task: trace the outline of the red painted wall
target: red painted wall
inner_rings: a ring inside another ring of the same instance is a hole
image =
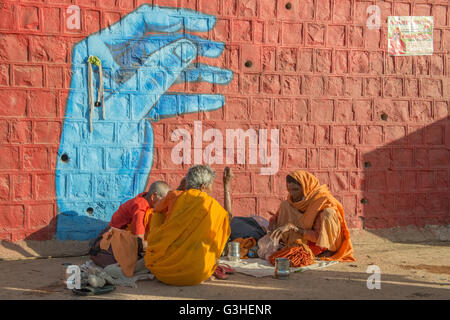
[[[169,141],[172,130],[183,127],[192,130],[194,120],[203,120],[203,127],[228,128],[278,128],[280,132],[280,171],[274,176],[259,175],[259,165],[233,165],[236,178],[233,184],[233,214],[240,215],[275,213],[280,201],[286,197],[285,173],[300,168],[309,170],[330,187],[333,193],[344,205],[349,226],[353,228],[382,228],[406,225],[449,224],[450,162],[449,86],[450,66],[450,14],[448,1],[268,0],[154,0],[155,5],[189,8],[217,16],[217,24],[207,37],[228,44],[224,55],[207,63],[233,70],[235,74],[231,85],[222,86],[200,83],[173,87],[178,91],[225,94],[225,107],[214,112],[187,115],[154,123],[156,156],[151,175],[152,179],[165,179],[174,188],[189,166],[174,165],[170,159],[171,148],[177,143]],[[71,76],[71,50],[73,45],[90,34],[115,22],[138,6],[153,1],[127,0],[17,0],[0,2],[0,239],[10,241],[25,239],[50,239],[54,235],[56,211],[54,179],[55,163]],[[391,57],[386,54],[388,15],[434,15],[434,55],[419,57]],[[366,8],[373,4],[380,6],[382,23],[381,30],[368,30]],[[68,30],[66,8],[74,3],[81,8],[81,30]],[[222,202],[221,165],[212,165],[218,170],[215,197]],[[247,60],[253,61],[251,67],[244,66]],[[380,119],[383,113],[387,114],[387,120]]]

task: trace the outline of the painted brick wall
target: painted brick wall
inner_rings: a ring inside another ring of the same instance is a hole
[[[220,93],[225,95],[225,106],[215,111],[189,114],[153,123],[155,154],[150,180],[165,179],[175,188],[189,165],[174,165],[169,154],[176,143],[169,139],[176,128],[185,128],[192,132],[194,120],[202,120],[204,128],[217,128],[225,132],[225,128],[276,128],[280,130],[280,171],[274,176],[259,175],[259,165],[233,165],[236,178],[233,183],[233,213],[237,215],[257,214],[265,216],[276,211],[280,201],[286,197],[285,174],[299,168],[309,170],[330,187],[333,193],[344,205],[349,226],[353,228],[382,228],[407,225],[450,224],[450,126],[449,122],[450,50],[450,6],[448,1],[269,0],[156,0],[152,1],[128,0],[26,0],[2,1],[0,8],[0,239],[10,241],[25,239],[51,239],[56,231],[57,205],[55,191],[55,173],[66,105],[72,78],[72,47],[91,34],[114,23],[144,3],[193,9],[217,17],[216,25],[205,37],[226,43],[224,53],[217,59],[201,58],[202,62],[232,70],[235,76],[230,84],[223,86],[201,82],[174,85],[169,91],[193,93]],[[389,15],[434,15],[434,55],[419,57],[391,57],[386,54],[387,19]],[[382,29],[368,30],[366,8],[374,4],[381,8]],[[81,8],[81,30],[67,29],[67,7],[74,4]],[[222,203],[221,176],[224,165],[212,165],[219,173],[214,196]],[[119,199],[111,199],[111,211],[120,203]],[[96,198],[94,186],[86,196]],[[106,167],[108,159],[104,155],[101,166]]]

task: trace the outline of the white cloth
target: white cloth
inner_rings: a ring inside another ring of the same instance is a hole
[[[262,277],[273,276],[275,272],[275,267],[268,261],[260,258],[242,259],[236,262],[234,261],[230,261],[226,258],[219,259],[219,264],[226,264],[233,268],[236,272],[256,277]],[[303,267],[290,268],[290,273],[299,272],[303,272],[307,270],[316,269],[325,267],[339,263],[338,261],[318,261],[311,265]]]

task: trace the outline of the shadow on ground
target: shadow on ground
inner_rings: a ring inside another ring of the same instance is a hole
[[[90,240],[95,238],[99,232],[108,225],[105,221],[89,217],[81,216],[70,217],[76,225],[80,226],[79,235],[76,237],[83,240],[57,240],[54,238],[57,224],[57,220],[61,215],[56,216],[58,217],[53,218],[49,224],[43,228],[29,235],[23,240],[16,242],[0,241],[0,260],[5,259],[14,259],[38,257],[48,257],[81,256],[87,254]],[[83,226],[89,226],[90,233],[84,233]]]
[[[403,276],[382,273],[380,289],[368,289],[367,284],[369,274],[362,272],[345,272],[326,270],[315,270],[293,275],[287,280],[278,280],[271,278],[256,278],[238,274],[233,275],[227,280],[210,280],[200,285],[187,287],[168,286],[156,280],[138,282],[138,289],[118,287],[113,293],[90,297],[78,297],[74,295],[62,285],[54,281],[50,284],[40,285],[32,289],[7,287],[2,286],[2,292],[15,296],[21,295],[26,299],[146,299],[154,300],[193,299],[242,300],[242,299],[259,300],[271,299],[275,300],[326,299],[448,299],[450,290],[450,284],[430,281],[415,281]]]

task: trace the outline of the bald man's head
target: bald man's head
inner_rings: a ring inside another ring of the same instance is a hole
[[[159,180],[151,184],[147,192],[147,199],[149,203],[152,207],[154,207],[158,201],[164,198],[170,190],[169,186],[166,182]]]
[[[159,195],[157,196],[164,198],[170,189],[169,185],[164,181],[160,180],[159,180],[157,181],[156,181],[150,185],[148,192],[150,195],[156,193]]]

